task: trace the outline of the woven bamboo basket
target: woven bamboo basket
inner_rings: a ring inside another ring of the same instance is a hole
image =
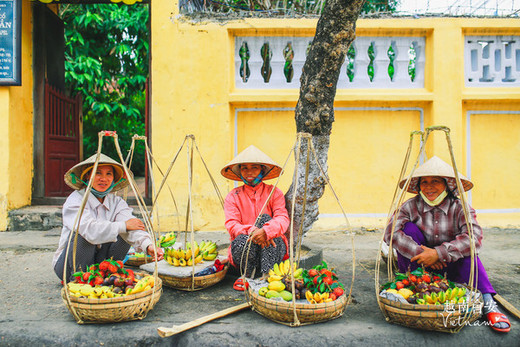
[[[154,261],[150,258],[152,257],[129,257],[126,262],[125,265],[130,266],[138,267],[144,264],[151,263]]]
[[[385,314],[387,321],[404,326],[425,330],[453,333],[458,332],[465,323],[463,319],[467,319],[468,324],[473,322],[480,317],[480,311],[473,308],[481,303],[478,301],[471,302],[464,304],[468,311],[468,313],[460,312],[458,305],[454,305],[454,309],[448,311],[445,305],[430,305],[408,304],[387,299],[379,296],[380,306]]]
[[[192,277],[178,277],[170,276],[162,274],[158,274],[159,278],[163,280],[165,286],[180,290],[189,291],[194,291],[201,290],[214,285],[221,281],[225,276],[227,272],[229,265],[226,265],[223,270],[210,275],[194,277],[194,283],[192,283]]]
[[[278,323],[289,325],[293,325],[294,319],[294,308],[300,324],[298,325],[305,325],[323,322],[335,319],[342,316],[347,305],[347,296],[343,295],[336,300],[326,303],[315,304],[305,303],[295,303],[294,307],[292,302],[286,302],[268,299],[260,295],[250,288],[248,290],[249,297],[253,310],[266,317]]]
[[[153,308],[160,298],[162,293],[162,282],[159,277],[155,284],[155,288],[136,294],[112,298],[97,299],[85,298],[70,296],[71,305],[75,310],[80,320],[78,323],[107,323],[137,320],[145,318],[149,310]],[[63,301],[67,304],[65,288],[62,288],[61,293]],[[74,315],[71,309],[68,310]]]

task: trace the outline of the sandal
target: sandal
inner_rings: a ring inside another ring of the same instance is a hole
[[[486,316],[491,328],[496,331],[501,332],[509,332],[510,330],[511,325],[509,320],[508,319],[503,313],[499,312],[488,312]],[[507,328],[499,328],[494,326],[495,324],[501,322],[503,322],[509,325]]]
[[[243,282],[242,278],[238,278],[233,285],[233,289],[239,291],[243,291],[248,288],[248,285],[247,280],[244,284],[244,280]]]

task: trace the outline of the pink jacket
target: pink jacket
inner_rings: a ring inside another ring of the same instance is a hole
[[[288,244],[285,233],[289,225],[289,217],[286,209],[284,196],[280,189],[276,188],[270,200],[263,211],[261,210],[273,187],[262,182],[254,187],[243,185],[232,190],[227,196],[224,203],[225,221],[225,226],[230,235],[230,241],[233,241],[238,235],[243,234],[250,235],[255,229],[254,224],[257,217],[261,212],[269,215],[273,218],[263,226],[269,240],[281,236],[288,250]],[[231,247],[229,247],[228,252],[229,261],[234,265],[231,254]],[[288,257],[286,253],[284,258]]]

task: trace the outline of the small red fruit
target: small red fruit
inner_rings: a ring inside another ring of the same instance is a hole
[[[135,275],[132,269],[127,269],[128,277],[129,278],[133,280],[135,279]]]
[[[318,275],[318,271],[314,269],[310,269],[308,272],[309,277],[313,278],[317,276]]]
[[[414,275],[409,275],[408,279],[409,279],[410,282],[415,283],[417,282],[417,277]]]
[[[82,278],[84,279],[82,280],[86,282],[88,281],[90,276],[91,276],[91,273],[89,272],[84,272]]]
[[[333,294],[338,298],[342,295],[344,294],[344,290],[342,288],[338,287],[333,290]]]
[[[124,267],[124,265],[122,261],[121,260],[117,260],[116,263],[119,264],[119,267],[122,268]]]
[[[337,299],[337,297],[334,293],[330,293],[329,295],[329,299],[332,299],[333,301]]]
[[[324,283],[330,286],[332,283],[332,278],[327,276],[328,277],[324,277],[323,280]]]
[[[108,268],[110,264],[108,261],[102,261],[99,266],[99,270],[104,271],[106,271]]]
[[[109,264],[108,269],[109,272],[112,273],[117,273],[117,267],[115,265],[111,264]]]
[[[421,277],[422,279],[425,283],[430,283],[431,281],[431,279],[429,275],[425,274]]]
[[[402,282],[405,287],[410,285],[410,283],[408,279],[403,279]]]
[[[403,288],[404,288],[404,286],[403,282],[399,281],[397,282],[396,283],[396,289],[399,290]]]
[[[102,285],[104,281],[103,277],[97,276],[94,279],[94,285]]]
[[[326,269],[322,269],[320,272],[320,274],[325,274],[326,276],[330,277],[332,276],[332,272],[330,270]]]

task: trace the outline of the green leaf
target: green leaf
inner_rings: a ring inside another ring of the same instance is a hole
[[[421,276],[425,273],[423,273],[423,269],[419,267],[420,268],[418,268],[410,273],[414,275],[417,276]]]

